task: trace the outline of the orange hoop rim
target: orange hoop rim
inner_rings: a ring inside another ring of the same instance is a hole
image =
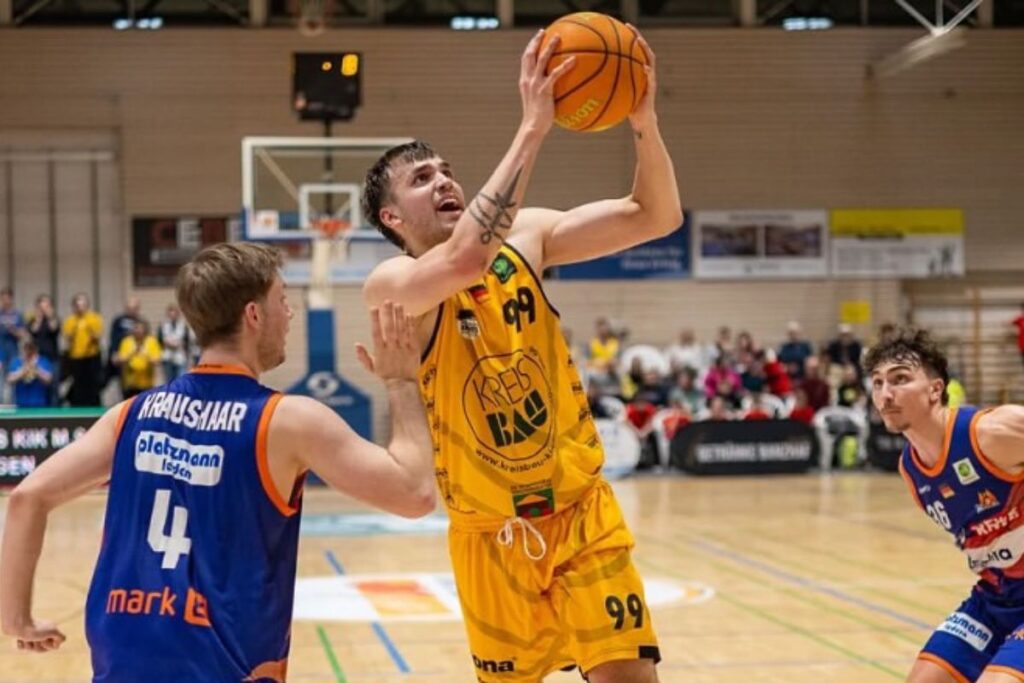
[[[310,220],[311,228],[318,231],[326,238],[333,239],[348,232],[351,228],[351,223],[346,220],[338,218],[322,218]]]

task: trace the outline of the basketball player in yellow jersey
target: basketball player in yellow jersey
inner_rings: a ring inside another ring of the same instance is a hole
[[[407,253],[380,264],[367,279],[363,293],[370,307],[392,299],[416,317],[425,351],[419,377],[434,439],[436,476],[451,519],[449,546],[477,676],[483,683],[536,683],[556,669],[579,666],[591,683],[653,683],[659,654],[640,579],[631,562],[632,539],[612,492],[600,476],[603,452],[580,379],[559,329],[558,313],[545,296],[538,275],[545,267],[595,258],[671,233],[682,223],[682,212],[672,163],[660,136],[654,105],[654,56],[648,46],[648,91],[630,119],[635,139],[637,164],[633,189],[629,196],[587,204],[568,211],[519,207],[535,160],[554,119],[553,83],[574,65],[568,60],[544,75],[557,39],[540,50],[541,32],[526,46],[521,65],[522,121],[509,150],[478,194],[468,204],[447,163],[422,141],[391,149],[367,172],[363,214]]]

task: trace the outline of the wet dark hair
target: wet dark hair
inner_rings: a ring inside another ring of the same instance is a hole
[[[947,405],[948,399],[947,387],[949,383],[948,359],[927,331],[913,328],[897,328],[891,335],[881,340],[866,353],[862,361],[863,370],[869,375],[883,363],[902,362],[921,367],[930,378],[943,380],[942,404]]]
[[[387,239],[401,249],[405,248],[404,240],[392,229],[385,225],[380,219],[380,210],[382,205],[391,199],[390,187],[392,166],[396,160],[404,164],[427,160],[437,156],[435,150],[425,142],[417,140],[393,147],[383,154],[366,173],[361,201],[361,207],[364,218],[371,224]]]

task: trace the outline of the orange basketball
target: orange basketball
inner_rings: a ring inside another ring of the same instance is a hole
[[[556,107],[555,120],[562,127],[576,131],[596,132],[613,127],[628,117],[645,93],[647,82],[644,67],[648,61],[635,33],[624,24],[611,16],[593,12],[578,12],[561,17],[547,28],[541,50],[554,34],[560,37],[560,42],[548,65],[549,71],[570,56],[576,56],[575,66],[554,85]]]

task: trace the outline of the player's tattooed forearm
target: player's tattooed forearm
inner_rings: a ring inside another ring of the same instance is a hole
[[[495,195],[491,196],[482,192],[478,194],[469,208],[471,214],[482,230],[480,239],[483,244],[488,244],[496,237],[502,241],[499,231],[507,231],[511,228],[514,218],[511,211],[518,205],[512,201],[522,172],[521,166],[506,188]]]

